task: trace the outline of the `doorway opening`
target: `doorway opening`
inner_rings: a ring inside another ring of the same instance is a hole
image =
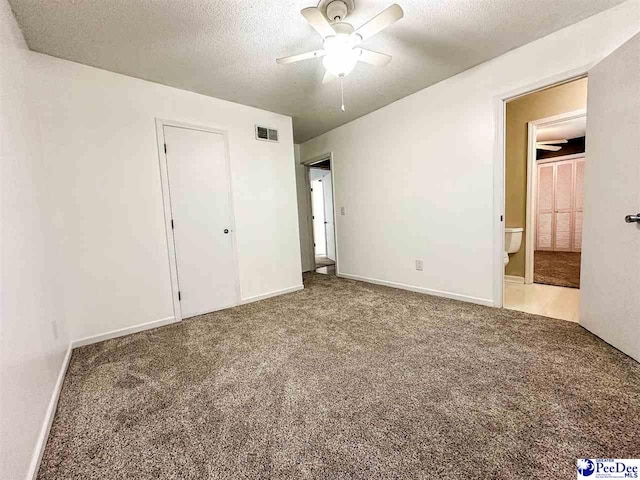
[[[311,209],[314,263],[314,271],[318,273],[335,275],[336,269],[336,252],[333,189],[333,183],[330,157],[307,166],[311,200]]]
[[[504,288],[503,307],[570,321],[578,322],[583,209],[586,130],[587,78],[584,77],[521,96],[506,102],[505,133],[505,175]]]
[[[530,123],[529,141],[536,150],[535,156],[531,155],[531,187],[527,195],[532,203],[526,222],[533,234],[526,250],[525,282],[580,289],[580,273],[584,196],[585,147],[586,131],[586,112],[581,111],[559,116],[564,118],[545,119]],[[550,142],[562,142],[557,145]]]

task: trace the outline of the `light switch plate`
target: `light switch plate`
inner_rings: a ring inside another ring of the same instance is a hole
[[[342,206],[341,208],[340,206],[340,211],[342,216],[345,216],[346,214],[346,210],[344,206]]]

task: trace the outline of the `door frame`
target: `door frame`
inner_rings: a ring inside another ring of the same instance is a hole
[[[537,154],[536,145],[537,131],[538,129],[588,116],[585,108],[535,120],[528,122],[527,171],[526,213],[525,226],[525,275],[524,284],[532,284],[534,277],[534,260],[536,225],[536,213],[537,165],[536,158]],[[560,156],[547,159],[547,163],[585,157],[585,152],[580,154]]]
[[[161,184],[161,188],[167,245],[167,250],[170,273],[170,280],[175,321],[182,321],[182,314],[179,295],[179,283],[174,233],[172,226],[172,214],[167,161],[165,146],[164,127],[174,127],[222,135],[224,143],[225,161],[227,169],[227,179],[229,188],[230,222],[230,230],[232,234],[232,258],[234,274],[232,280],[235,285],[235,293],[234,306],[239,305],[241,297],[239,271],[238,252],[235,222],[235,211],[233,199],[233,189],[228,138],[228,132],[221,129],[162,118],[156,118],[155,121]]]
[[[333,209],[332,213],[333,217],[335,256],[336,277],[339,272],[339,253],[336,214],[335,176],[333,156],[333,152],[331,151],[300,162],[305,167],[305,186],[308,198],[307,227],[311,233],[309,237],[309,246],[311,265],[313,265],[312,271],[315,271],[315,259],[314,236],[312,218],[312,207],[311,188],[309,174],[309,169],[315,164],[329,159],[331,176],[331,189]]]
[[[493,287],[494,307],[503,308],[504,284],[504,234],[505,224],[504,220],[505,208],[505,190],[506,146],[506,106],[507,102],[528,94],[583,78],[588,77],[588,71],[598,62],[594,61],[580,67],[566,71],[514,89],[495,96],[493,101],[494,107],[494,120],[495,130],[493,183],[494,187],[493,203],[494,207],[493,236]]]

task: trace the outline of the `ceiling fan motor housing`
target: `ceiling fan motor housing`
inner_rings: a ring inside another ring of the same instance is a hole
[[[326,0],[320,2],[319,8],[322,10],[322,6],[327,5],[324,9],[325,15],[330,22],[342,22],[353,9],[353,0],[334,0],[326,1]]]

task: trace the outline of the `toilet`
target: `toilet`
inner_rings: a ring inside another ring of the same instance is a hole
[[[504,263],[505,267],[509,262],[509,254],[515,253],[519,251],[522,242],[523,228],[505,228],[505,242]]]

